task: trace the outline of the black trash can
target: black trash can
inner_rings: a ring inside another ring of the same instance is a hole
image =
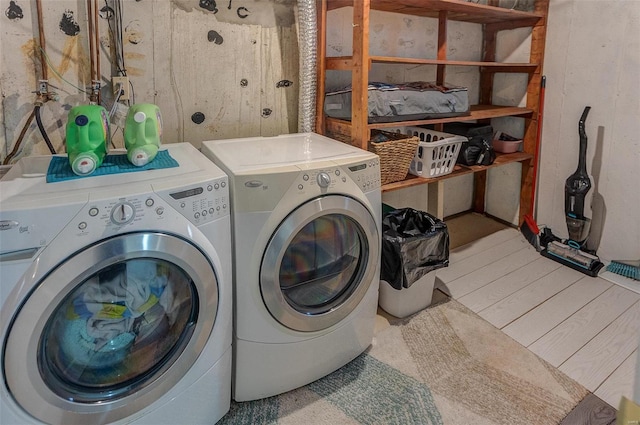
[[[436,270],[449,266],[449,236],[446,223],[426,212],[408,208],[388,210],[383,207],[382,234],[382,249],[379,304],[382,309],[396,317],[406,317],[430,305],[435,283]]]

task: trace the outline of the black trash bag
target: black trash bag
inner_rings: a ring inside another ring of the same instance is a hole
[[[446,224],[430,214],[410,208],[404,208],[391,211],[384,216],[382,222],[382,242],[381,279],[386,281],[395,289],[409,288],[416,281],[429,272],[443,267],[447,267],[449,262],[449,236]]]

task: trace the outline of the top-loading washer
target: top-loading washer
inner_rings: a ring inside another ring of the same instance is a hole
[[[378,300],[381,206],[379,158],[371,153],[313,133],[211,141],[203,142],[201,151],[229,174],[234,248],[234,350],[233,397],[237,402],[275,395],[307,384],[330,373],[351,361],[371,344]]]
[[[48,184],[45,177],[52,156],[23,158],[0,180],[1,370],[0,424],[46,423],[63,425],[118,423],[161,424],[214,423],[229,410],[231,395],[232,292],[231,283],[231,238],[227,175],[188,143],[164,145],[178,167],[81,178]]]

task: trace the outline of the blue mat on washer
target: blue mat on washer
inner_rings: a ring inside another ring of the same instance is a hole
[[[50,183],[82,178],[141,171],[179,167],[178,161],[172,158],[167,150],[160,150],[157,154],[153,161],[141,167],[135,166],[129,162],[126,154],[121,154],[107,155],[104,160],[101,166],[88,176],[80,176],[75,174],[72,169],[66,156],[53,156],[48,168],[46,182]]]

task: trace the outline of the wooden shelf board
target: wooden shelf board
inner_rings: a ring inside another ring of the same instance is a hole
[[[472,3],[461,0],[371,0],[370,9],[375,10],[427,17],[438,18],[441,11],[447,12],[447,19],[451,20],[483,24],[491,24],[507,22],[512,22],[517,26],[533,26],[545,17],[538,13],[520,11]],[[327,0],[327,9],[330,10],[353,5],[353,1],[361,0]]]
[[[424,65],[472,66],[481,67],[494,72],[509,72],[532,73],[536,71],[538,64],[532,63],[510,63],[492,62],[470,61],[441,60],[435,59],[408,58],[398,57],[374,56],[370,56],[370,61],[374,63],[399,64]],[[353,67],[353,61],[351,56],[343,56],[339,57],[326,57],[326,68],[330,70],[351,70]]]
[[[505,154],[497,153],[496,160],[490,166],[467,166],[456,164],[453,171],[449,174],[443,176],[432,178],[424,178],[408,174],[405,180],[387,184],[382,186],[382,192],[388,192],[414,186],[432,183],[443,180],[468,174],[484,171],[490,168],[516,162],[522,162],[531,160],[533,155],[523,152],[515,152],[517,153]]]
[[[371,129],[395,128],[401,126],[416,126],[452,122],[470,121],[510,116],[530,117],[533,111],[527,108],[508,106],[486,105],[472,105],[470,115],[460,116],[448,118],[444,118],[421,120],[384,123],[371,123],[367,126]],[[327,117],[326,120],[327,129],[334,129],[341,128],[340,133],[344,134],[344,129],[351,126],[350,121]]]

